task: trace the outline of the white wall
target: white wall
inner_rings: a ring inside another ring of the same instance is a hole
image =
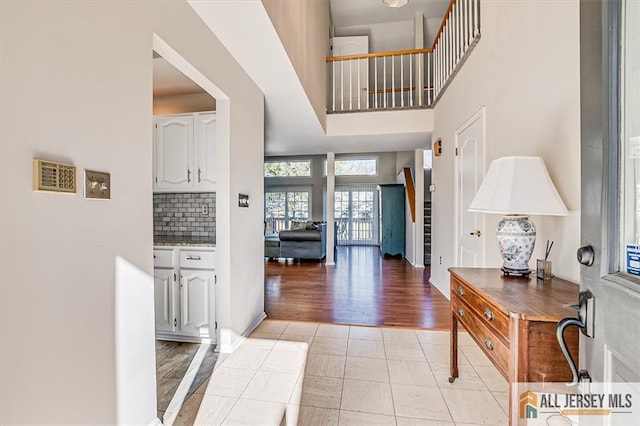
[[[329,35],[330,17],[328,0],[298,1],[262,0],[264,6],[282,43],[320,123],[324,129],[326,125],[326,89],[327,83],[325,58],[329,50]]]
[[[153,354],[152,281],[152,190],[151,186],[152,88],[152,43],[154,31],[234,102],[226,105],[226,128],[218,145],[220,151],[217,200],[218,240],[218,298],[225,302],[219,323],[239,334],[263,311],[262,207],[263,95],[185,2],[51,2],[1,2],[1,143],[0,148],[2,211],[0,222],[1,331],[0,358],[0,424],[34,423],[45,424],[150,424],[155,418],[155,360]],[[86,201],[80,194],[67,196],[32,192],[32,160],[35,156],[75,164],[81,173],[84,168],[111,172],[112,196],[111,201]],[[235,202],[238,192],[250,194],[253,207],[239,211]]]
[[[537,242],[532,261],[541,256],[547,239],[556,241],[551,256],[554,274],[577,282],[580,274],[574,254],[580,243],[580,177],[579,6],[576,0],[545,2],[531,0],[512,2],[494,0],[481,2],[481,40],[435,107],[435,128],[433,137],[443,139],[443,155],[433,160],[433,182],[437,186],[433,196],[432,244],[433,258],[431,280],[444,294],[449,295],[448,267],[452,266],[454,255],[454,166],[453,146],[455,130],[482,107],[486,105],[486,168],[493,159],[509,155],[538,155],[543,157],[552,178],[571,215],[565,217],[531,217],[537,227]],[[499,215],[487,215],[485,234],[486,266],[496,267],[502,264],[494,237]],[[443,260],[441,266],[438,261],[441,255]]]
[[[212,111],[216,110],[216,100],[206,93],[200,93],[196,94],[192,94],[168,96],[155,96],[153,99],[153,111],[154,115],[159,115],[185,113],[208,111]]]

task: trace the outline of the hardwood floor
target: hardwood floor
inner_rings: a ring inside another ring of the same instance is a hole
[[[270,319],[276,319],[377,326],[393,326],[435,329],[448,329],[450,322],[449,301],[434,287],[428,281],[430,270],[428,266],[424,269],[415,269],[405,260],[399,257],[381,257],[377,246],[356,247],[339,246],[337,250],[335,266],[326,266],[322,263],[287,260],[267,261],[265,266],[265,311]]]

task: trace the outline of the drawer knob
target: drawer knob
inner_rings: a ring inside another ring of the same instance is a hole
[[[460,296],[463,296],[465,291],[464,292],[464,288],[462,287],[458,287],[458,292]]]
[[[458,313],[460,317],[464,317],[464,310],[462,308],[458,308]]]
[[[493,313],[490,308],[486,308],[484,312],[484,314],[487,320],[492,320],[494,316]]]
[[[484,341],[485,345],[489,350],[493,350],[493,346],[492,341],[489,337],[486,337]]]

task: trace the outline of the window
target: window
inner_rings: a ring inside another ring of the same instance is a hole
[[[340,158],[335,160],[335,176],[378,176],[377,166],[378,162],[378,157],[351,157],[349,158]],[[324,164],[324,175],[327,176],[327,163],[325,159]]]
[[[622,62],[621,89],[621,103],[622,177],[622,212],[621,216],[622,230],[622,271],[634,275],[640,276],[640,19],[640,2],[627,1],[623,3],[621,58]]]
[[[311,160],[284,160],[280,161],[267,161],[264,165],[264,177],[311,177]]]
[[[272,234],[284,229],[290,229],[291,221],[296,220],[305,221],[310,219],[311,199],[310,195],[311,191],[311,187],[280,187],[276,188],[267,188],[265,191],[265,208],[266,234]]]

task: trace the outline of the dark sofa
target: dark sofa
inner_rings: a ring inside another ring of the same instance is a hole
[[[279,232],[280,248],[280,257],[288,258],[309,259],[313,259],[320,260],[324,258],[326,254],[326,224],[322,223],[318,223],[305,229],[283,230]]]

